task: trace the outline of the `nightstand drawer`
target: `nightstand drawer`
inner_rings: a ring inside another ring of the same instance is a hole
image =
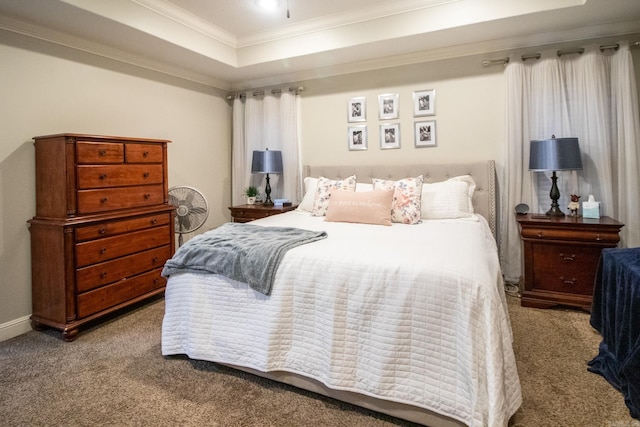
[[[536,267],[533,273],[533,287],[537,289],[575,294],[592,295],[593,282],[601,248],[588,246],[545,244],[533,244],[533,262]]]
[[[259,204],[255,204],[251,205],[247,204],[237,206],[229,207],[233,222],[243,223],[290,211],[296,209],[298,205],[276,206],[266,206]]]
[[[606,242],[617,243],[619,240],[619,236],[617,230],[609,231],[605,230],[599,231],[577,230],[542,228],[528,228],[522,230],[521,235],[524,238],[547,240],[555,240],[585,242],[592,242],[601,243]]]

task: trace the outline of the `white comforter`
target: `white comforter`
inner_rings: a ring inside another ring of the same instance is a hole
[[[305,212],[294,211],[253,222],[264,226],[279,225],[328,231],[327,239],[289,250],[279,267],[271,296],[262,295],[243,284],[218,276],[177,274],[169,278],[166,293],[166,309],[162,333],[162,355],[185,354],[192,358],[249,367],[261,371],[288,371],[311,377],[334,389],[353,391],[380,398],[419,406],[475,426],[503,426],[521,404],[521,393],[512,346],[512,338],[495,243],[483,218],[438,221],[428,220],[418,225],[394,224],[390,227],[370,225],[326,222]]]

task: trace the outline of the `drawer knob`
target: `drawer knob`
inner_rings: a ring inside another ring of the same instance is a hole
[[[575,259],[575,254],[567,255],[561,253],[560,256],[564,261],[574,261]]]
[[[543,233],[544,232],[540,231],[537,236],[538,238],[542,238],[543,237]]]
[[[144,195],[144,199],[146,200],[150,199],[151,195],[149,193],[145,193]]]
[[[107,249],[105,248],[101,248],[99,251],[100,254],[103,255],[106,253]]]
[[[158,223],[158,219],[157,218],[154,218],[151,220],[151,224],[154,225]]]
[[[102,272],[100,275],[101,280],[102,279],[105,279],[107,277],[107,273],[106,272]]]
[[[143,153],[143,157],[146,157],[144,158],[148,157],[149,153],[149,151],[144,151]]]
[[[106,229],[105,227],[101,227],[98,232],[100,233],[98,234],[104,234],[106,233]]]
[[[103,157],[106,156],[106,150],[102,149],[100,150],[99,151],[99,156]]]
[[[156,255],[154,258],[153,256],[152,262],[153,264],[157,263],[158,259],[158,258]]]
[[[143,178],[148,178],[150,174],[148,173],[150,172],[144,172],[143,174]]]
[[[105,203],[107,202],[107,198],[105,197],[104,197],[100,199],[100,203],[104,204]]]
[[[100,174],[99,179],[101,180],[105,180],[107,178],[107,174]]]
[[[597,234],[595,240],[598,241],[602,240],[601,235],[599,234]]]
[[[560,279],[564,285],[571,286],[573,286],[575,283],[576,279],[574,278],[569,279],[565,279],[565,278],[561,276]]]

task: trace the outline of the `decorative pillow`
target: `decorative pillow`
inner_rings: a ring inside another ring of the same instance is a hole
[[[302,200],[297,209],[306,211],[310,213],[313,209],[318,179],[310,177],[306,177],[304,180],[304,186],[305,192]]]
[[[391,207],[394,193],[393,189],[385,190],[361,192],[356,192],[341,190],[336,190],[332,192],[327,211],[326,212],[326,221],[337,222],[346,222],[391,226]]]
[[[421,217],[427,219],[441,219],[470,217],[473,213],[472,206],[470,206],[469,189],[469,184],[464,181],[454,179],[450,179],[442,182],[424,184],[422,188],[422,200]]]
[[[356,176],[354,175],[340,181],[332,180],[322,177],[318,178],[317,187],[315,195],[313,208],[311,212],[312,216],[324,216],[327,210],[332,191],[337,190],[345,190],[354,192],[356,185]]]
[[[373,181],[374,190],[395,189],[391,212],[391,218],[392,222],[408,224],[416,224],[420,222],[421,218],[421,200],[423,176],[421,175],[415,178],[406,178],[398,181],[384,180],[374,178]]]

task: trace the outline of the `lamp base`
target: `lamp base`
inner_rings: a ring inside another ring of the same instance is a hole
[[[266,183],[265,192],[266,198],[264,202],[263,201],[263,206],[270,207],[274,206],[274,204],[272,200],[270,195],[271,193],[270,178],[268,172],[266,175]]]
[[[550,197],[552,201],[551,207],[549,211],[545,215],[553,217],[563,217],[566,215],[559,209],[558,199],[560,198],[560,194],[559,190],[557,186],[557,178],[556,171],[553,171],[551,179],[552,181],[552,186],[550,192]]]
[[[548,216],[555,217],[564,217],[565,215],[560,209],[558,206],[554,206],[552,205],[549,211],[546,212],[547,217]]]

